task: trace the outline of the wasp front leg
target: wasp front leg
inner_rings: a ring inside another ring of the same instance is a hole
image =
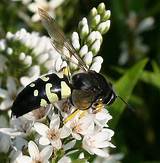
[[[104,107],[104,105],[101,99],[99,100],[93,105],[92,110],[93,110],[92,113],[97,114],[95,113],[101,112]]]

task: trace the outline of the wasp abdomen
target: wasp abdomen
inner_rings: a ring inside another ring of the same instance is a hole
[[[31,83],[22,90],[17,97],[13,104],[12,108],[11,109],[14,116],[15,114],[17,118],[18,117],[22,115],[40,107],[45,107],[49,104],[57,102],[57,101],[70,96],[71,92],[70,88],[66,83],[63,78],[59,78],[56,74],[49,74],[39,78],[35,81]]]

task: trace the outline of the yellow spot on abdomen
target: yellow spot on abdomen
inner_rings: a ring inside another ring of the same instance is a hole
[[[36,85],[33,83],[32,83],[28,86],[33,87]]]
[[[71,91],[70,87],[65,83],[67,82],[62,81],[61,84],[61,92],[62,98],[67,98],[69,95],[70,97]]]
[[[34,90],[34,96],[38,96],[38,90]]]
[[[48,104],[46,100],[45,99],[41,99],[40,104],[41,107],[46,107]]]
[[[40,79],[46,82],[49,80],[49,77],[43,76],[41,77],[40,78]]]
[[[52,103],[57,102],[59,100],[57,94],[56,93],[52,93],[51,90],[52,84],[51,83],[47,83],[45,89],[47,97],[51,104]]]

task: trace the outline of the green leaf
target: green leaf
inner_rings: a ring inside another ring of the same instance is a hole
[[[160,90],[160,74],[152,72],[146,71],[145,71],[142,73],[141,80],[149,84],[153,84],[152,85],[159,88]]]
[[[144,68],[147,62],[147,59],[145,59],[139,62],[127,71],[126,72],[115,84],[114,86],[115,90],[116,93],[120,96],[127,102],[130,97],[135,86],[137,82],[140,78],[142,74]],[[121,115],[125,108],[126,104],[119,99],[117,97],[117,99],[111,107],[110,108],[112,109],[109,109],[111,114],[113,117],[113,119],[111,123],[111,127],[116,127],[116,126]]]
[[[153,71],[156,73],[160,73],[160,68],[158,64],[154,61],[151,62],[153,69]]]

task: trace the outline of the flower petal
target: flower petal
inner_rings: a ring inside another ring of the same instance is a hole
[[[45,136],[46,135],[48,130],[49,130],[48,126],[42,123],[37,122],[37,123],[34,124],[34,127],[35,129],[40,135]]]
[[[17,158],[16,161],[18,163],[32,163],[32,159],[28,156],[21,156]]]
[[[61,139],[68,137],[71,133],[71,129],[67,127],[64,125],[60,130],[60,138],[63,138]]]
[[[51,141],[52,146],[56,148],[56,149],[60,149],[62,147],[62,143],[60,139],[59,139],[55,141]]]
[[[28,151],[32,159],[37,159],[35,158],[39,157],[39,150],[36,144],[32,141],[31,140],[28,144]]]
[[[40,153],[40,157],[41,155],[42,160],[48,160],[51,156],[53,151],[53,147],[52,146],[49,146],[45,147]]]
[[[50,143],[49,139],[43,136],[41,138],[40,136],[39,143],[39,144],[44,145],[49,145]]]
[[[13,103],[13,100],[9,99],[11,98],[7,98],[1,102],[0,106],[0,110],[5,110],[11,107]]]
[[[92,148],[93,153],[94,153],[99,156],[102,157],[108,157],[110,155],[108,153],[100,149],[96,148]]]
[[[51,129],[58,129],[60,124],[60,119],[58,115],[56,114],[57,115],[53,115],[51,119],[50,126]]]

